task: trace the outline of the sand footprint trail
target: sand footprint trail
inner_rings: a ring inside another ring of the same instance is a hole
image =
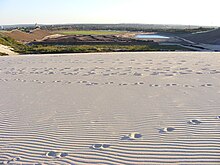
[[[92,54],[31,56],[5,57],[0,58],[0,89],[1,93],[0,102],[0,164],[113,164],[220,164],[220,121],[219,117],[220,101],[220,57],[218,53],[112,53],[108,54]]]

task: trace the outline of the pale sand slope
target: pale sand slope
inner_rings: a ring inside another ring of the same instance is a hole
[[[160,164],[220,164],[220,121],[217,117],[220,113],[220,53],[111,53],[105,54],[33,56],[0,57],[0,89],[1,93],[0,102],[0,163],[11,164],[47,164],[52,165],[63,164]],[[124,136],[133,132],[140,132],[137,138],[132,140]],[[93,144],[107,144],[100,148]],[[162,132],[165,127],[170,127],[168,132]],[[193,119],[197,119],[198,121],[187,123]]]
[[[19,54],[15,52],[14,53],[13,48],[11,48],[11,47],[0,44],[0,51],[1,53],[5,53],[9,55],[16,55]]]

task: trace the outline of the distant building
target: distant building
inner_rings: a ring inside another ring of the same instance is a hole
[[[36,22],[35,24],[35,28],[40,28],[40,24],[39,26]]]
[[[4,30],[4,27],[2,26],[0,26],[0,30]]]

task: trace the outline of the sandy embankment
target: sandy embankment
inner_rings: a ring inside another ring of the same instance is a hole
[[[46,30],[36,29],[32,31],[29,33],[24,32],[16,29],[17,30],[13,30],[9,32],[4,32],[5,35],[12,38],[13,39],[19,42],[26,43],[32,42],[35,41],[41,40],[45,37],[51,35],[51,32]]]
[[[51,165],[92,164],[192,164],[220,164],[220,65],[220,53],[162,53],[120,53],[57,55],[46,55],[7,57],[0,57],[0,164],[47,164]]]
[[[11,48],[11,47],[0,44],[0,52],[3,53],[7,54],[8,55],[17,55],[19,54],[15,52],[14,53],[13,48]]]

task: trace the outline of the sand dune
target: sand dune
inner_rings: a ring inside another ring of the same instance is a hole
[[[11,48],[11,47],[0,44],[0,52],[3,53],[10,55],[16,55],[19,54],[15,52],[14,53],[13,48]]]
[[[102,54],[48,55],[44,56],[40,55],[12,57],[0,57],[0,110],[0,163],[9,164],[101,164],[220,164],[220,122],[219,117],[220,100],[220,58],[219,53],[106,53]]]
[[[19,30],[15,30],[8,32],[4,32],[4,34],[16,40],[16,41],[25,42],[23,43],[34,41],[41,40],[45,37],[50,35],[52,34],[48,31],[39,29],[36,29],[34,30],[29,33],[24,32]]]

